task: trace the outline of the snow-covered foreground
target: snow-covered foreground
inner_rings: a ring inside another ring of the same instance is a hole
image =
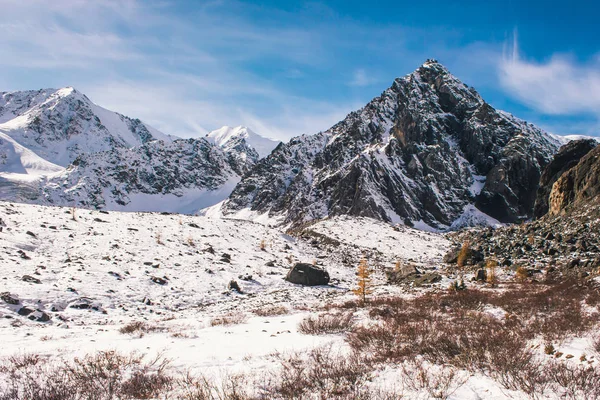
[[[282,366],[282,354],[310,355],[310,350],[324,347],[346,356],[357,347],[350,333],[309,335],[300,331],[298,325],[308,317],[350,313],[355,327],[389,326],[389,333],[403,328],[394,324],[394,313],[405,314],[406,319],[428,320],[434,329],[430,334],[445,340],[446,331],[477,336],[485,329],[506,329],[509,317],[527,322],[527,307],[517,307],[509,295],[500,302],[501,289],[471,290],[466,293],[483,303],[462,303],[444,291],[450,280],[440,261],[450,245],[444,236],[362,218],[341,217],[323,220],[288,234],[277,228],[246,221],[171,214],[107,212],[6,203],[0,203],[0,357],[30,354],[68,360],[106,350],[116,350],[122,354],[143,353],[151,357],[162,353],[176,371],[204,375],[218,383],[239,372],[257,380]],[[423,361],[385,362],[363,376],[365,388],[411,398],[431,398],[435,385],[448,387],[442,391],[452,399],[528,399],[525,393],[507,388],[487,374]],[[548,353],[548,344],[535,334],[518,342],[538,360],[551,364],[555,358],[576,368],[597,368],[594,337],[584,329],[579,335],[553,340],[554,352]],[[400,260],[424,271],[440,272],[445,277],[430,289],[413,289],[386,284],[385,270]],[[356,285],[356,266],[363,256],[373,268],[374,297],[396,296],[388,302],[345,311],[342,304],[357,298],[351,291]],[[291,266],[299,261],[325,266],[332,278],[329,286],[305,287],[292,284],[283,279]],[[419,309],[421,298],[414,295],[435,292],[439,301]],[[539,299],[522,287],[513,292],[530,302]],[[436,313],[436,307],[459,321],[456,326]],[[597,306],[590,302],[582,314],[597,316]],[[227,287],[233,279],[241,287],[241,294]],[[372,349],[374,357],[387,348],[376,345]],[[423,389],[422,377],[430,378],[428,390]],[[512,275],[501,273],[501,280],[512,279]],[[585,326],[598,323],[572,320]],[[332,311],[323,311],[333,304],[340,305]],[[455,307],[465,307],[466,313],[459,312]],[[505,290],[516,290],[508,282]],[[480,327],[470,332],[469,324]]]
[[[315,313],[317,308],[334,301],[355,298],[350,291],[355,285],[355,268],[363,254],[371,256],[377,270],[374,277],[378,293],[399,292],[400,288],[384,285],[383,268],[391,268],[398,259],[412,259],[433,264],[438,263],[449,243],[441,236],[389,225],[369,219],[336,219],[319,222],[311,229],[340,241],[333,246],[293,237],[274,228],[246,221],[169,214],[102,212],[65,208],[0,203],[0,215],[5,226],[0,234],[0,261],[1,291],[19,299],[18,306],[0,300],[0,356],[30,352],[65,356],[80,355],[102,349],[133,350],[151,354],[162,351],[177,367],[220,374],[224,369],[256,368],[268,362],[268,354],[304,349],[331,342],[342,343],[341,336],[316,337],[298,334],[297,325],[306,315]],[[284,278],[291,265],[297,261],[314,262],[327,268],[332,280],[328,287],[304,287],[286,282]],[[134,321],[145,321],[157,330],[144,335],[119,333],[119,329]],[[229,326],[211,326],[212,318],[230,314],[238,316],[244,322]],[[282,306],[288,310],[284,315],[260,317],[253,312],[273,306]],[[39,319],[45,314],[52,318],[47,322],[38,322],[16,314],[23,306],[35,311],[29,317]],[[227,290],[230,280],[237,281],[244,293]]]

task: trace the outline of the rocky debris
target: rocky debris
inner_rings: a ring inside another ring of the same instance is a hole
[[[221,262],[230,263],[231,263],[231,255],[227,253],[223,253],[220,260]]]
[[[21,279],[23,281],[36,284],[40,284],[42,283],[41,280],[30,275],[23,275]]]
[[[329,273],[325,269],[306,263],[296,263],[288,272],[285,278],[286,281],[297,284],[308,286],[328,285],[330,280]]]
[[[29,307],[21,307],[17,312],[18,315],[24,316],[33,321],[40,322],[47,322],[51,320],[51,316],[45,312],[39,309],[33,309]]]
[[[502,222],[514,222],[532,214],[537,188],[542,171],[558,148],[558,143],[539,129],[506,113],[496,110],[483,100],[476,91],[461,82],[436,61],[430,60],[412,74],[394,81],[392,86],[360,110],[350,113],[345,119],[328,130],[311,136],[300,136],[280,145],[267,157],[258,162],[236,187],[221,209],[226,216],[246,208],[275,217],[283,216],[284,223],[300,224],[328,216],[347,214],[389,221],[400,218],[409,226],[419,222],[440,229],[458,228],[466,224],[482,224],[488,221],[473,206]]]
[[[539,219],[519,225],[514,225],[498,228],[472,229],[451,233],[446,236],[455,243],[457,249],[467,240],[472,248],[481,253],[484,259],[494,258],[502,266],[515,269],[520,266],[557,267],[563,269],[577,268],[583,270],[590,270],[600,267],[600,204],[592,204],[588,203],[584,206],[572,208],[566,211],[566,215],[553,215],[549,214]],[[445,261],[455,257],[446,256]]]
[[[81,297],[70,304],[68,308],[83,310],[89,310],[98,311],[106,314],[106,312],[99,303],[89,298],[85,297]]]
[[[168,282],[168,278],[164,277],[151,276],[151,281],[157,284],[162,285],[166,285]]]
[[[466,248],[465,263],[467,265],[475,265],[484,260],[484,256],[482,252],[469,246]],[[443,262],[451,264],[454,264],[458,262],[458,258],[464,244],[462,245],[453,247],[449,252],[445,254],[443,258]]]
[[[419,287],[431,285],[438,282],[442,280],[442,276],[438,273],[430,272],[423,273],[414,268],[414,271],[407,274],[403,274],[402,271],[394,270],[387,271],[388,284],[396,284],[407,285],[415,287]]]
[[[579,140],[571,141],[560,148],[558,153],[554,157],[552,161],[545,168],[541,176],[533,213],[533,217],[537,219],[543,217],[549,210],[549,199],[554,183],[566,172],[578,164],[581,159],[598,145],[596,141],[592,139]]]
[[[242,274],[244,275],[239,275],[238,278],[239,279],[243,281],[251,281],[253,280],[253,276],[249,274]]]
[[[236,280],[231,280],[228,285],[228,290],[231,291],[233,290],[234,291],[241,294],[242,293],[243,293],[239,285]]]
[[[12,305],[16,305],[20,304],[20,301],[18,297],[8,292],[2,292],[4,293],[0,293],[0,299],[6,303]]]

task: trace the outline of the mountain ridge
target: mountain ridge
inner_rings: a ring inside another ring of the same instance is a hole
[[[241,134],[246,132],[239,132],[220,146],[210,143],[206,138],[182,139],[164,134],[139,120],[102,108],[72,87],[57,89],[45,89],[20,92],[0,92],[0,195],[3,199],[38,204],[62,205],[128,211],[160,211],[192,213],[223,200],[239,180],[259,159],[259,155]],[[251,140],[260,142],[261,137],[251,131]]]

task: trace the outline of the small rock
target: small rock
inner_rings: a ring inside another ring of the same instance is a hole
[[[166,279],[164,278],[153,276],[152,278],[151,276],[151,281],[160,285],[166,285],[168,283]]]
[[[233,290],[241,294],[242,292],[242,291],[239,285],[236,280],[231,280],[228,285],[228,288],[230,291]]]
[[[0,299],[2,299],[5,303],[13,305],[17,305],[21,302],[20,301],[16,295],[13,295],[8,292],[2,292],[4,293],[0,293]]]
[[[29,275],[23,275],[23,276],[21,279],[26,282],[38,284],[39,284],[43,283],[37,278],[33,277]]]
[[[22,307],[16,312],[20,315],[23,316],[27,316],[34,312],[34,310],[28,307]]]
[[[33,232],[29,231],[27,231],[26,234],[35,238],[37,237]]]
[[[18,253],[20,257],[21,258],[26,260],[30,260],[31,259],[23,250],[19,250]]]

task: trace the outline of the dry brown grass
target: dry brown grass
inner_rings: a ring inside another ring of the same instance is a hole
[[[0,365],[0,378],[8,384],[0,387],[0,400],[77,400],[84,399],[97,400],[128,399],[150,399],[169,392],[174,379],[167,374],[169,362],[160,356],[150,361],[145,361],[143,356],[133,354],[126,356],[114,351],[105,351],[82,358],[76,358],[71,362],[53,363],[35,355],[26,355],[4,359]]]
[[[229,313],[219,316],[215,317],[210,320],[210,325],[213,326],[225,325],[225,326],[241,324],[247,321],[247,317],[244,313]]]
[[[156,325],[150,325],[149,323],[142,321],[135,321],[125,325],[119,329],[119,332],[123,334],[138,334],[142,335],[148,333],[156,332],[160,332],[165,330],[164,328]]]
[[[598,314],[585,311],[582,306],[586,300],[595,296],[593,282],[570,281],[550,286],[534,285],[517,285],[502,292],[491,290],[468,290],[452,293],[431,293],[412,299],[401,299],[395,298],[374,300],[369,311],[369,316],[378,322],[364,324],[353,329],[347,336],[348,343],[355,352],[370,356],[380,363],[405,363],[419,358],[433,365],[450,365],[468,371],[482,373],[492,378],[508,389],[522,391],[533,399],[557,384],[557,373],[549,374],[543,362],[539,361],[528,342],[535,338],[542,338],[548,342],[586,333],[593,329],[598,319]],[[501,308],[509,314],[501,320],[484,311],[487,307]],[[571,373],[572,377],[588,374],[587,378],[594,380],[595,375],[588,369]],[[570,391],[563,383],[563,392]]]
[[[342,313],[338,312],[336,313],[325,313],[314,316],[309,316],[302,320],[298,325],[298,331],[305,334],[317,335],[342,333],[350,330],[354,324],[352,320],[354,315],[351,313]]]
[[[254,314],[261,317],[265,317],[285,315],[291,311],[287,307],[280,305],[269,305],[253,310]]]

